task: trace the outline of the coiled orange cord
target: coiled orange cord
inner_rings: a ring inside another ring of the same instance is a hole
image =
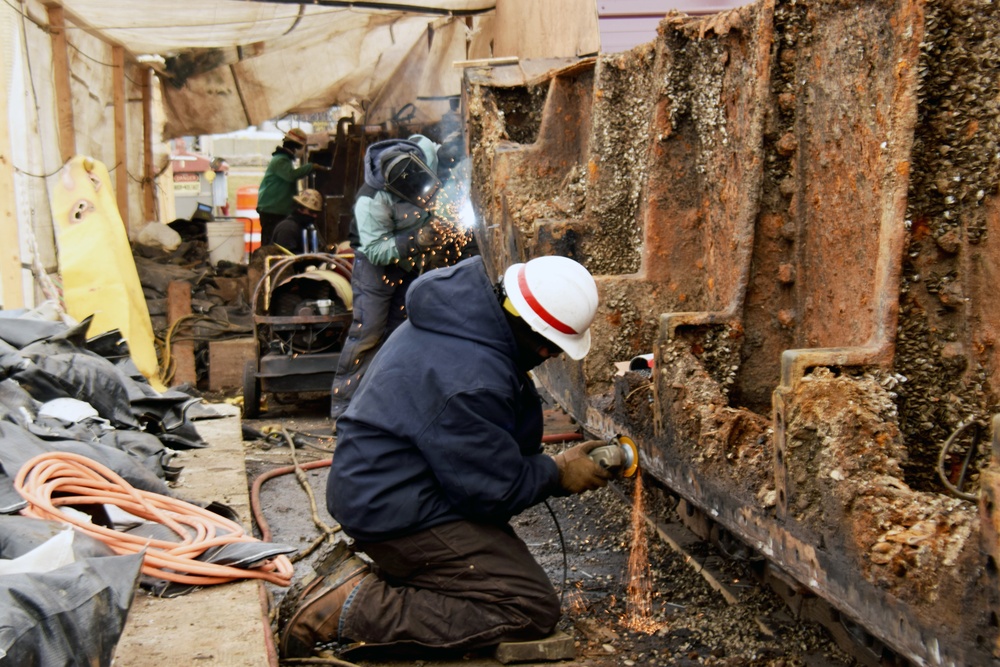
[[[267,560],[257,567],[247,569],[194,560],[208,549],[236,542],[258,542],[238,524],[190,503],[163,495],[136,489],[110,469],[84,456],[68,452],[50,452],[34,457],[20,469],[15,479],[15,487],[29,505],[21,511],[23,515],[62,522],[105,543],[118,554],[144,553],[142,573],[169,581],[192,585],[210,585],[250,578],[262,579],[281,586],[289,586],[293,572],[291,561],[284,554]],[[105,505],[114,505],[138,517],[166,525],[181,538],[179,542],[132,535],[94,524],[61,512],[58,508],[65,505]]]

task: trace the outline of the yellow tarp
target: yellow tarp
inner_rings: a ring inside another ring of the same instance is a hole
[[[88,333],[90,337],[115,329],[119,330],[129,346],[131,357],[138,369],[157,390],[162,390],[151,322],[126,231],[118,210],[108,171],[104,164],[90,158],[77,155],[64,165],[52,187],[51,204],[56,232],[59,266],[67,312],[78,321],[94,315]]]

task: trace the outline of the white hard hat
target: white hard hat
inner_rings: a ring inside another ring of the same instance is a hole
[[[546,256],[513,265],[504,273],[504,287],[507,295],[518,314],[533,330],[557,345],[573,360],[582,359],[590,349],[591,340],[589,328],[596,314],[598,303],[598,293],[595,281],[587,269],[572,259],[559,256]]]

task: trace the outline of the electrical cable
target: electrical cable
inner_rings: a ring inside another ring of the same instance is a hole
[[[315,0],[315,3],[323,7],[357,9],[367,9],[389,11],[395,11],[420,15],[435,15],[455,17],[477,16],[496,10],[496,3],[477,9],[453,9],[434,7],[413,3],[400,3],[352,0]],[[300,0],[267,0],[279,4],[294,4]]]
[[[939,453],[936,470],[939,478],[948,491],[958,498],[974,502],[978,500],[978,493],[968,493],[961,490],[964,484],[973,455],[976,450],[982,426],[979,422],[973,420],[966,423],[960,423],[944,443]],[[947,457],[957,438],[968,429],[975,426],[975,431],[961,467],[957,484],[951,482],[945,468]]]
[[[560,607],[562,607],[565,601],[566,584],[568,576],[568,559],[566,547],[562,530],[555,513],[548,500],[544,500],[544,505],[548,510],[553,520],[559,538],[563,559],[563,574],[560,587]]]
[[[198,336],[191,334],[184,336],[179,336],[177,332],[183,326],[192,328],[196,325],[218,327],[220,335],[237,335],[249,333],[249,329],[204,314],[188,314],[179,318],[170,324],[162,341],[162,352],[160,366],[160,376],[165,384],[169,383],[175,370],[172,354],[172,344],[177,341],[192,340],[224,340],[223,336]]]
[[[544,503],[552,518],[559,538],[563,561],[563,574],[560,587],[560,607],[564,604],[565,599],[566,585],[568,574],[568,557],[564,538],[562,530],[556,515],[547,498]],[[584,436],[582,432],[577,431],[558,434],[553,434],[543,435],[541,439],[542,443],[550,443],[567,442],[583,440]]]
[[[44,180],[56,175],[62,170],[63,166],[61,165],[49,174],[38,174],[27,171],[15,165],[12,165],[15,172],[32,178],[36,178]]]
[[[62,522],[106,544],[118,554],[143,554],[143,574],[172,582],[201,586],[255,578],[281,586],[290,586],[293,571],[292,563],[285,554],[267,559],[255,567],[246,569],[196,560],[209,549],[242,542],[258,542],[237,523],[188,502],[160,494],[136,489],[112,470],[84,456],[68,452],[51,452],[37,455],[21,467],[15,479],[14,487],[29,504],[20,512],[26,516]],[[63,512],[58,508],[73,505],[113,505],[137,517],[169,527],[181,540],[174,541],[130,534],[95,524]]]
[[[289,446],[295,470],[295,475],[297,480],[307,496],[310,504],[311,514],[314,524],[327,538],[332,538],[341,528],[339,524],[332,526],[327,525],[319,516],[317,503],[311,486],[298,460],[295,443],[290,433],[282,426],[281,433],[287,442]]]
[[[307,448],[327,454],[332,454],[334,450],[323,446],[302,440],[302,434],[292,431],[291,434],[296,446]],[[260,439],[271,444],[279,445],[283,443],[284,439],[280,433],[272,432],[273,433],[262,434]]]

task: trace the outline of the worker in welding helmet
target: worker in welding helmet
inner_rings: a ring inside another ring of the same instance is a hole
[[[294,210],[275,228],[272,240],[272,244],[280,246],[294,254],[313,253],[322,252],[325,248],[325,242],[317,227],[317,219],[323,208],[323,199],[321,194],[313,189],[307,189],[292,198],[295,205]]]
[[[281,651],[287,657],[307,656],[317,642],[348,641],[384,646],[477,649],[502,642],[545,638],[560,619],[560,600],[546,573],[508,523],[513,516],[551,496],[580,493],[604,486],[610,474],[586,455],[604,441],[583,442],[551,456],[542,450],[543,405],[528,372],[542,362],[577,365],[591,347],[590,327],[599,307],[597,283],[585,267],[566,257],[540,257],[508,267],[499,282],[491,279],[480,256],[423,275],[411,285],[407,298],[408,318],[379,351],[346,413],[337,422],[337,448],[327,482],[327,507],[349,537],[379,567],[374,571],[344,548],[327,560],[317,584],[297,601],[281,635]]]
[[[433,204],[434,198],[441,186],[441,182],[434,171],[413,151],[390,151],[382,157],[380,163],[385,182],[385,189],[405,201],[429,211]]]
[[[296,167],[294,163],[296,159],[303,158],[308,141],[306,133],[298,128],[293,128],[286,133],[282,142],[274,151],[258,189],[257,212],[261,223],[261,246],[272,244],[274,231],[277,225],[292,213],[295,203],[293,199],[299,191],[298,181],[315,170],[329,171],[328,167],[314,163],[308,162]]]
[[[356,196],[351,237],[355,258],[352,273],[353,321],[341,353],[331,389],[331,417],[337,419],[346,409],[375,354],[387,338],[406,319],[405,294],[410,284],[425,270],[453,263],[463,257],[461,245],[466,236],[441,217],[436,195],[442,185],[436,176],[438,144],[424,135],[413,135],[406,139],[390,139],[377,142],[367,148],[364,161],[365,183]]]

